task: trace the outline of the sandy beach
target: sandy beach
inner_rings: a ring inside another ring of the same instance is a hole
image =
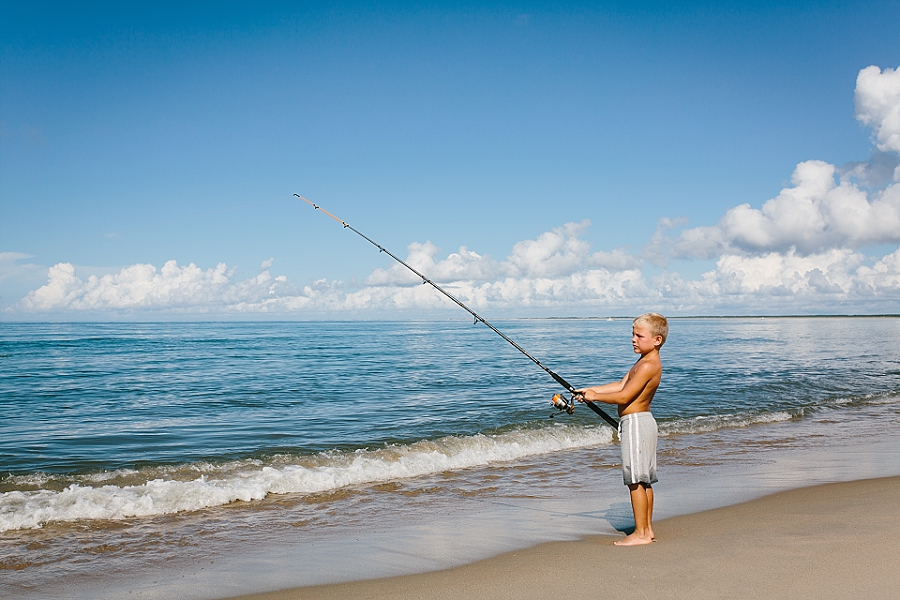
[[[423,574],[294,589],[239,597],[244,600],[408,599],[431,600],[447,599],[604,598],[628,599],[665,598],[717,599],[724,598],[897,598],[900,581],[900,476],[817,486],[786,491],[733,506],[658,521],[654,527],[659,541],[649,546],[626,548],[613,547],[614,536],[593,536],[572,542],[549,543],[451,569]]]

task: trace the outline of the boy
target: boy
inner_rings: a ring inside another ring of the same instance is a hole
[[[661,314],[647,313],[636,318],[633,322],[632,346],[641,356],[621,381],[577,390],[576,398],[581,402],[602,402],[617,405],[620,419],[619,432],[621,447],[624,482],[629,488],[635,523],[635,531],[614,544],[621,546],[647,545],[655,540],[652,528],[653,493],[651,485],[658,482],[656,468],[657,425],[650,411],[651,402],[660,383],[662,368],[659,351],[666,339],[668,332],[667,320]]]

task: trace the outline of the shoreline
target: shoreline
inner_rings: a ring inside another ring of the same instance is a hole
[[[233,600],[428,599],[548,598],[558,595],[574,598],[759,598],[832,599],[851,597],[890,598],[900,586],[900,543],[900,476],[800,487],[725,507],[660,520],[653,524],[659,543],[627,549],[613,546],[614,535],[588,535],[576,541],[549,542],[453,568],[426,573],[306,587],[229,597]]]
[[[74,547],[76,559],[95,549],[102,552],[81,571],[37,564],[23,571],[6,571],[13,598],[115,599],[128,590],[129,597],[151,600],[176,597],[191,600],[235,599],[282,600],[297,598],[449,598],[456,594],[485,598],[504,597],[483,583],[503,579],[492,573],[479,583],[466,569],[536,552],[541,558],[530,564],[509,563],[496,568],[513,578],[502,585],[514,588],[520,576],[537,578],[509,598],[545,597],[555,593],[543,580],[563,588],[586,581],[594,592],[620,579],[615,562],[632,549],[612,547],[613,540],[634,523],[619,468],[601,466],[614,461],[615,446],[604,445],[577,452],[559,452],[483,469],[415,479],[389,489],[359,489],[348,496],[340,519],[321,527],[310,527],[301,519],[338,505],[319,501],[305,504],[276,496],[264,501],[144,522],[155,536],[135,536],[129,527],[72,534],[58,541]],[[900,436],[893,402],[855,411],[852,420],[826,409],[810,419],[781,421],[750,428],[721,429],[665,439],[665,479],[656,487],[655,527],[660,543],[652,544],[651,556],[679,543],[664,530],[678,518],[694,519],[778,493],[804,494],[803,489],[828,490],[813,486],[900,476]],[[440,573],[455,573],[448,584],[433,578],[409,592],[380,592],[384,583],[412,577],[438,578]],[[675,558],[699,554],[710,542],[696,537],[675,553]],[[24,553],[31,542],[41,543],[51,532],[15,535]],[[595,558],[574,570],[568,559],[588,550]],[[874,511],[882,506],[871,499],[856,509]],[[453,577],[472,582],[464,591],[454,587]],[[721,549],[705,558],[712,564],[728,553]],[[715,460],[699,460],[713,448],[721,449]],[[879,528],[900,537],[898,527],[891,523]],[[431,591],[448,585],[456,591],[440,596]],[[598,594],[576,589],[571,595],[596,598]],[[897,480],[884,478],[885,485],[897,488]],[[846,520],[862,525],[852,513]],[[849,483],[851,491],[866,483]],[[532,587],[543,593],[528,596]],[[673,597],[665,585],[663,597]]]

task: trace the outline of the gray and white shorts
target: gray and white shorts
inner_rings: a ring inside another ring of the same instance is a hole
[[[648,485],[658,482],[656,460],[658,429],[656,421],[650,412],[641,412],[624,415],[619,421],[619,434],[621,446],[623,477],[625,485],[630,485],[642,483]]]

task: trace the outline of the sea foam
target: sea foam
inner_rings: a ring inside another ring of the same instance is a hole
[[[706,433],[723,429],[745,427],[753,425],[788,421],[803,413],[797,410],[797,414],[787,411],[775,411],[771,412],[753,413],[747,412],[719,415],[703,415],[690,418],[675,419],[660,425],[660,435],[665,436],[673,435]]]
[[[141,471],[124,471],[117,474],[87,474],[61,490],[47,489],[13,490],[0,494],[0,531],[39,528],[48,523],[152,516],[197,510],[242,501],[260,500],[271,494],[315,494],[356,485],[389,481],[481,466],[564,450],[611,443],[613,430],[604,426],[563,426],[534,429],[518,429],[502,433],[447,437],[404,445],[389,445],[379,449],[324,453],[309,457],[296,457],[294,463],[286,462],[283,456],[266,463],[254,458],[217,467],[207,464],[200,470],[208,472],[189,480],[173,478],[172,474],[196,472],[190,465],[171,470],[168,478],[159,476],[165,469],[147,468],[144,482],[129,485],[101,484],[118,478],[141,479]]]

